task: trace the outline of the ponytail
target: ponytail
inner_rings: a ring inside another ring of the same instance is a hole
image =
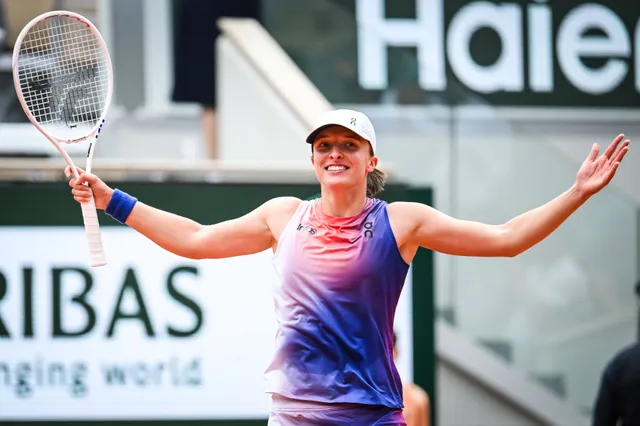
[[[383,191],[387,175],[380,170],[376,168],[371,172],[367,176],[367,197],[374,197]]]

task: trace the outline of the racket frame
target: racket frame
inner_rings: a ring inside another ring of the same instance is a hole
[[[98,137],[103,127],[112,100],[113,88],[113,71],[111,58],[106,44],[102,36],[94,24],[85,17],[77,13],[63,10],[56,10],[44,13],[35,17],[22,29],[17,38],[13,49],[12,62],[14,85],[18,99],[27,117],[40,133],[48,139],[60,153],[71,169],[75,177],[79,179],[79,173],[72,159],[64,149],[61,143],[79,143],[90,139],[87,154],[85,171],[91,173],[93,158]],[[31,113],[24,98],[19,79],[18,60],[22,44],[25,37],[34,26],[47,19],[59,16],[72,18],[77,20],[88,28],[96,39],[103,53],[107,71],[107,92],[101,115],[87,135],[73,139],[60,139],[48,134]],[[100,233],[93,193],[89,200],[81,205],[90,254],[90,261],[92,268],[107,265]]]

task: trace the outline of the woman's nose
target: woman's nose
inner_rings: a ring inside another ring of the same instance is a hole
[[[331,148],[330,157],[335,159],[336,158],[342,158],[343,156],[342,150],[339,147],[335,146]]]

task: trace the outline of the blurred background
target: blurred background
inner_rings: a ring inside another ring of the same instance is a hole
[[[268,285],[272,279],[268,256],[217,262],[186,262],[159,251],[142,238],[100,214],[109,266],[95,272],[88,267],[80,212],[67,191],[63,159],[28,121],[16,98],[10,57],[17,35],[30,19],[48,10],[63,9],[81,13],[95,23],[108,45],[115,73],[114,99],[96,150],[93,170],[110,184],[135,191],[143,201],[207,222],[238,216],[278,193],[308,197],[318,192],[304,138],[314,119],[329,108],[350,107],[367,113],[377,129],[382,168],[390,173],[389,199],[418,199],[458,218],[499,223],[550,200],[571,185],[593,142],[605,147],[620,132],[632,140],[631,150],[613,182],[542,243],[514,259],[455,258],[427,252],[416,260],[397,315],[403,378],[425,387],[433,403],[433,425],[589,424],[603,368],[616,352],[637,340],[638,310],[633,288],[639,277],[640,152],[632,147],[640,132],[640,2],[600,1],[324,0],[0,0],[0,316],[0,420],[142,420],[208,420],[218,424],[265,424],[269,405],[260,389],[261,372],[269,362],[273,323]],[[107,369],[73,360],[84,351],[94,362],[130,362],[131,384],[108,390]],[[85,401],[81,393],[58,392],[53,384],[76,383],[83,373],[98,390]],[[82,167],[86,144],[66,146]],[[175,383],[194,377],[211,379],[186,390]],[[43,391],[17,392],[26,376]],[[192,330],[176,341],[175,328]]]

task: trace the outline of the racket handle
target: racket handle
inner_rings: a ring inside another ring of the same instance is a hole
[[[93,196],[87,202],[81,203],[82,212],[84,221],[86,235],[89,247],[90,259],[90,263],[92,267],[97,267],[106,265],[107,262],[103,247],[101,235],[95,203]]]

